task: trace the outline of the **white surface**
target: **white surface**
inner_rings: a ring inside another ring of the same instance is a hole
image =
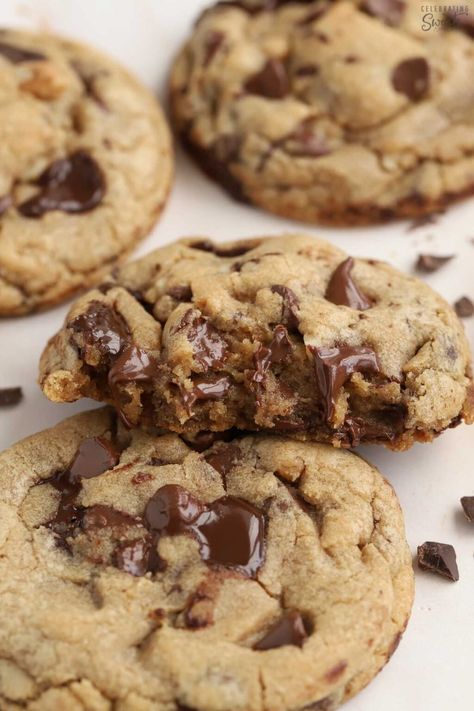
[[[457,551],[461,579],[457,584],[417,571],[417,590],[412,619],[405,636],[392,661],[371,685],[346,706],[347,711],[432,711],[463,710],[473,709],[474,609],[474,526],[467,523],[460,512],[459,497],[474,494],[474,430],[463,426],[446,433],[431,445],[417,445],[408,453],[396,454],[379,447],[364,447],[363,452],[394,484],[405,512],[408,539],[414,554],[417,544],[430,540],[453,543]],[[436,224],[407,233],[407,222],[367,229],[336,230],[301,226],[234,203],[199,173],[187,158],[178,152],[177,178],[168,208],[158,226],[138,250],[139,255],[183,235],[201,234],[220,239],[301,230],[326,237],[353,254],[385,259],[406,270],[411,270],[418,251],[442,254],[455,253],[457,258],[427,280],[451,302],[464,294],[474,298],[474,200],[455,207]],[[40,27],[89,41],[120,59],[163,97],[168,65],[203,4],[201,0],[71,0],[0,0],[0,25]],[[22,385],[26,399],[21,406],[0,412],[0,448],[92,405],[88,402],[59,406],[47,402],[36,384],[37,362],[45,342],[60,326],[68,306],[63,306],[42,315],[0,322],[0,386]],[[464,322],[474,341],[474,318]]]

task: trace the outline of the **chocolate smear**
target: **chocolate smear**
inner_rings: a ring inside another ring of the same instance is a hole
[[[29,50],[4,42],[0,42],[0,54],[13,64],[17,64],[32,61],[41,61],[46,59],[45,55],[36,51]]]
[[[261,346],[258,348],[254,356],[255,370],[251,378],[252,382],[261,383],[265,380],[266,374],[273,363],[280,363],[286,360],[292,354],[293,347],[289,338],[287,330],[283,325],[279,325],[275,328],[272,340],[269,345],[269,347]]]
[[[429,88],[430,80],[430,68],[428,62],[423,57],[417,57],[400,62],[395,68],[392,74],[392,85],[396,91],[405,95],[412,101],[417,101],[423,98],[426,94]]]
[[[459,580],[459,574],[456,559],[456,554],[452,545],[435,542],[426,542],[417,548],[417,555],[418,565],[420,569],[439,574],[453,581]]]
[[[13,387],[9,388],[0,388],[0,407],[11,406],[17,405],[23,398],[23,392],[21,387]]]
[[[203,378],[197,378],[193,381],[194,385],[189,391],[180,385],[181,396],[185,405],[189,411],[193,404],[198,400],[218,400],[223,398],[229,389],[231,382],[227,376],[223,376],[212,380],[206,380]]]
[[[38,218],[43,216],[46,212],[58,210],[68,213],[81,213],[89,211],[97,207],[102,200],[106,189],[104,176],[98,164],[85,150],[79,150],[66,158],[55,161],[41,174],[36,183],[40,188],[39,193],[20,205],[18,209],[21,214],[28,218]]]
[[[315,360],[316,377],[319,389],[325,401],[325,408],[327,421],[331,420],[334,414],[337,396],[340,390],[353,373],[376,374],[380,372],[380,365],[376,354],[370,347],[354,347],[346,345],[342,345],[331,348],[308,346]]]
[[[96,348],[102,356],[114,356],[118,355],[130,337],[130,333],[127,324],[121,315],[107,304],[97,301],[93,301],[90,305],[88,309],[85,313],[80,315],[70,322],[69,326],[74,332],[79,333],[83,336],[85,346]]]
[[[198,542],[201,558],[208,563],[232,568],[249,577],[254,577],[264,560],[265,519],[263,513],[246,501],[227,495],[207,505],[178,485],[165,485],[158,490],[147,504],[145,511],[145,520],[148,527],[156,536],[190,535]]]
[[[292,611],[287,613],[270,628],[262,639],[252,646],[254,650],[263,651],[289,645],[301,647],[308,636],[303,618],[299,612]]]
[[[225,477],[233,468],[241,457],[242,453],[239,447],[233,444],[224,444],[214,449],[205,456],[206,462],[219,472],[225,483]]]
[[[474,524],[474,496],[463,496],[460,500],[464,513],[468,521]]]
[[[332,275],[326,290],[325,297],[327,300],[337,305],[343,305],[361,311],[367,310],[372,306],[371,302],[360,290],[352,277],[351,273],[354,265],[353,257],[349,257],[338,266]]]
[[[470,298],[466,296],[463,296],[454,303],[454,308],[457,315],[462,318],[468,318],[474,316],[474,304]]]
[[[290,88],[289,80],[285,66],[281,60],[272,58],[268,60],[262,69],[247,81],[244,88],[248,93],[263,96],[267,98],[276,99],[284,98],[289,92]]]
[[[430,273],[434,272],[440,269],[443,265],[447,263],[453,259],[454,255],[439,256],[435,255],[425,254],[419,254],[416,264],[416,269],[421,272]]]
[[[189,310],[183,317],[179,328],[187,328],[187,337],[193,348],[194,358],[206,372],[209,368],[215,367],[219,367],[223,365],[227,352],[227,344],[207,318],[193,314],[193,310]]]
[[[404,13],[406,5],[405,0],[365,0],[362,6],[362,8],[366,13],[379,19],[388,25],[395,26],[399,25]]]

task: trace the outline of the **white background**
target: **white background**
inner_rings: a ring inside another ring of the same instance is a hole
[[[457,584],[417,570],[417,590],[412,619],[398,651],[383,672],[345,708],[349,711],[424,711],[471,710],[474,706],[474,528],[461,515],[459,497],[474,494],[474,430],[463,426],[444,434],[431,445],[417,445],[405,453],[393,453],[375,445],[361,450],[390,480],[399,494],[405,513],[408,538],[413,554],[417,545],[428,539],[454,544],[458,555],[460,580]],[[190,160],[178,151],[177,177],[168,207],[159,224],[138,250],[139,255],[180,236],[202,234],[221,240],[261,234],[275,234],[287,230],[303,230],[329,239],[352,254],[385,259],[410,272],[419,251],[441,254],[455,253],[457,258],[427,280],[451,302],[465,294],[474,297],[474,199],[452,209],[436,223],[408,233],[405,221],[383,227],[341,230],[305,227],[235,203],[199,173]],[[204,3],[199,0],[0,0],[0,25],[27,26],[59,32],[85,40],[108,51],[135,72],[159,97],[165,97],[165,79],[171,60]],[[25,401],[15,408],[0,410],[0,449],[95,403],[85,402],[61,406],[48,403],[36,384],[38,358],[47,339],[61,326],[67,305],[42,314],[20,319],[0,321],[0,386],[23,386]],[[473,343],[474,339],[474,318],[464,322]]]

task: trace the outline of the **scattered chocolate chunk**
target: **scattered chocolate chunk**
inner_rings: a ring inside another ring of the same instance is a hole
[[[165,485],[158,490],[147,504],[145,511],[145,520],[150,530],[158,536],[189,535],[198,541],[201,558],[209,563],[233,568],[249,577],[254,577],[264,560],[265,519],[263,513],[246,501],[230,496],[226,496],[207,504],[197,499],[186,490],[178,485]]]
[[[61,159],[54,162],[41,174],[36,183],[41,189],[39,193],[20,205],[18,209],[23,216],[30,218],[39,218],[49,211],[59,210],[68,213],[81,213],[89,211],[97,207],[104,197],[106,187],[104,175],[95,160],[85,150],[78,150],[67,158]]]
[[[420,569],[436,573],[445,577],[453,581],[459,580],[459,574],[456,559],[456,554],[452,545],[435,542],[426,542],[418,546],[417,553],[418,565]]]
[[[11,206],[12,205],[12,201],[11,196],[7,195],[0,197],[0,216],[6,212]]]
[[[394,26],[399,25],[404,13],[406,5],[405,0],[365,0],[361,8],[368,14],[378,18],[387,24]]]
[[[347,667],[347,661],[341,661],[332,668],[325,674],[325,678],[328,683],[334,684],[343,674]]]
[[[99,301],[93,301],[90,305],[87,311],[70,322],[69,326],[74,332],[79,333],[83,336],[85,346],[97,348],[102,356],[117,356],[129,339],[130,333],[127,324],[121,315],[111,307]]]
[[[338,266],[332,275],[326,290],[325,297],[327,300],[337,305],[343,305],[358,310],[363,311],[369,309],[372,305],[370,300],[360,291],[351,274],[354,264],[353,258],[349,257]]]
[[[453,259],[454,255],[439,256],[435,255],[425,254],[419,254],[416,264],[416,269],[421,272],[430,273],[434,272],[440,269],[443,265],[447,263]]]
[[[250,93],[273,99],[280,99],[285,97],[289,92],[290,88],[288,76],[285,66],[281,60],[272,58],[268,60],[261,71],[257,73],[248,80],[245,85],[245,90]]]
[[[41,61],[46,59],[45,55],[38,52],[29,50],[15,46],[5,42],[0,42],[0,54],[13,64],[17,64],[32,61]]]
[[[78,61],[72,61],[71,64],[72,69],[74,70],[83,86],[85,94],[97,104],[102,110],[107,111],[109,110],[106,104],[101,96],[98,92],[96,83],[99,76],[97,72],[92,74],[84,69]],[[104,74],[106,72],[100,72],[100,74]]]
[[[463,510],[466,517],[468,521],[474,523],[474,496],[465,496],[460,499]]]
[[[461,31],[468,35],[469,37],[474,38],[474,16],[470,14],[468,9],[461,11],[455,8],[451,10],[447,10],[445,16],[449,22],[449,26]]]
[[[318,348],[310,345],[309,350],[314,354],[317,381],[319,389],[325,400],[326,417],[329,422],[333,418],[337,396],[341,388],[353,373],[376,374],[380,372],[380,365],[376,354],[370,347],[355,347],[343,345],[330,348]]]
[[[192,301],[193,295],[191,287],[188,285],[175,285],[168,290],[168,295],[180,302],[188,302]]]
[[[283,285],[276,284],[271,287],[271,291],[280,295],[282,299],[282,308],[281,321],[291,331],[297,331],[299,324],[299,317],[298,313],[299,307],[299,301],[293,290]]]
[[[121,355],[117,358],[109,371],[108,377],[109,383],[112,387],[119,383],[141,381],[150,381],[156,373],[157,365],[155,359],[148,353],[142,349],[134,345],[128,345]]]
[[[219,472],[220,475],[225,479],[226,475],[229,473],[241,456],[241,450],[237,445],[231,444],[225,444],[215,449],[206,455],[205,458],[206,462]]]
[[[468,318],[474,316],[474,304],[470,298],[463,296],[454,303],[454,308],[457,315],[461,318]]]
[[[206,39],[204,53],[203,66],[207,67],[212,61],[217,52],[224,42],[225,36],[222,32],[211,31]]]
[[[227,345],[217,330],[205,317],[199,316],[191,309],[184,314],[178,329],[187,328],[187,338],[192,345],[195,360],[201,365],[204,370],[214,367],[218,367],[223,365],[227,352]]]
[[[252,646],[254,650],[263,651],[289,645],[301,647],[308,636],[304,621],[300,613],[296,611],[292,611],[287,613],[270,628],[262,639]]]
[[[426,94],[429,88],[430,78],[430,70],[428,62],[421,57],[406,60],[399,63],[392,72],[392,84],[396,92],[405,94],[411,101],[417,101],[423,98]]]
[[[13,387],[11,388],[0,388],[0,407],[17,405],[23,398],[23,392],[21,387]]]

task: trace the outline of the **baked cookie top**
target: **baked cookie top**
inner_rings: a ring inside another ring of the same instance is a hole
[[[7,450],[0,457],[0,706],[4,711],[57,709],[103,711],[118,707],[123,711],[237,711],[332,709],[371,680],[395,649],[409,616],[413,593],[413,574],[400,508],[392,488],[373,467],[353,454],[324,445],[260,436],[216,443],[202,453],[190,448],[176,435],[151,436],[118,428],[112,411],[104,409],[74,417]]]
[[[52,401],[71,401],[85,396],[115,404],[129,425],[155,426],[178,432],[223,431],[235,427],[245,430],[265,429],[349,446],[364,442],[382,442],[395,449],[408,448],[415,440],[428,441],[445,428],[474,419],[469,347],[461,323],[450,306],[418,278],[409,277],[379,260],[353,259],[329,243],[304,235],[286,235],[218,245],[204,238],[182,240],[160,249],[118,271],[112,280],[78,300],[67,317],[63,329],[50,341],[41,359],[40,380],[44,392]]]
[[[163,206],[170,186],[172,170],[172,152],[170,135],[162,112],[153,96],[121,66],[90,47],[49,35],[2,29],[0,38],[0,316],[14,315],[45,307],[64,299],[74,291],[94,283],[134,246],[150,229]]]
[[[284,216],[308,221],[350,225],[401,217],[422,215],[439,209],[456,198],[474,193],[474,31],[464,15],[452,17],[447,29],[424,31],[419,0],[364,0],[360,2],[282,2],[274,0],[219,2],[202,14],[173,66],[170,82],[172,112],[177,129],[203,168],[236,197]],[[435,9],[435,20],[444,18]]]

